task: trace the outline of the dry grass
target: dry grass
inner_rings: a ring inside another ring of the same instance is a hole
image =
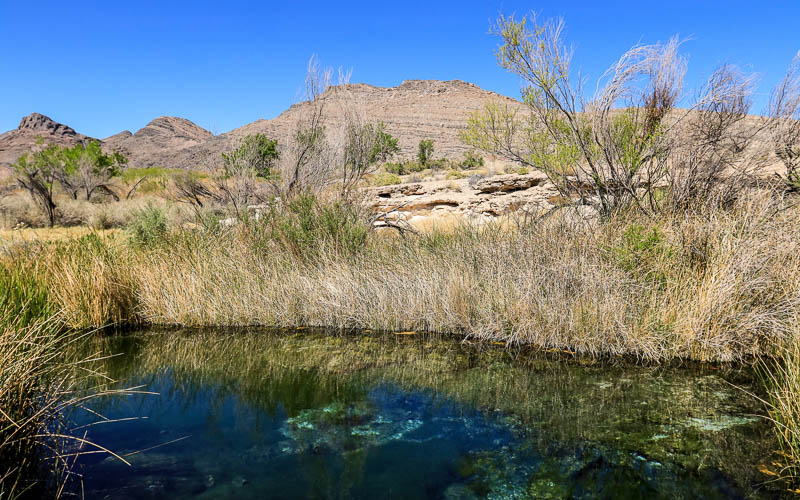
[[[397,330],[414,329],[453,333],[478,338],[531,344],[544,348],[560,348],[593,355],[628,355],[652,361],[677,357],[705,360],[738,360],[773,351],[797,327],[796,312],[800,303],[799,212],[765,195],[754,195],[732,210],[710,209],[693,214],[647,219],[626,214],[595,227],[557,219],[518,228],[510,224],[452,227],[406,238],[370,238],[358,252],[345,252],[324,246],[312,255],[298,255],[258,236],[259,232],[246,226],[219,235],[178,230],[153,249],[132,248],[98,238],[95,247],[65,245],[49,262],[53,294],[74,327],[145,320],[157,324],[212,325],[316,326]]]
[[[800,336],[796,335],[783,350],[778,360],[765,360],[762,365],[764,376],[769,392],[768,408],[770,417],[774,423],[783,458],[781,475],[791,478],[800,478]]]

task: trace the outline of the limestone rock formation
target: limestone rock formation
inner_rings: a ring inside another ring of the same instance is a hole
[[[527,174],[511,174],[496,176],[480,180],[473,184],[473,188],[482,193],[508,192],[517,191],[540,185],[548,180],[547,176],[541,171],[534,171]]]

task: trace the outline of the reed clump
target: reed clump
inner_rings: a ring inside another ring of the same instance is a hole
[[[800,338],[796,334],[782,350],[779,359],[764,359],[761,364],[761,372],[769,393],[767,404],[769,416],[773,422],[780,447],[780,453],[782,457],[778,463],[781,476],[796,479],[800,477]]]

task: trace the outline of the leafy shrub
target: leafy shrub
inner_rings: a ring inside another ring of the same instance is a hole
[[[666,284],[666,276],[658,264],[660,259],[671,256],[673,252],[660,231],[656,228],[647,229],[639,224],[632,224],[623,232],[621,244],[611,249],[614,259],[618,265],[638,278],[657,283]]]
[[[363,247],[368,233],[368,227],[355,206],[339,201],[332,203],[322,203],[312,194],[306,194],[297,197],[281,209],[274,207],[259,221],[252,221],[251,226],[254,230],[256,244],[264,248],[268,248],[268,240],[277,242],[280,246],[298,256],[313,256],[322,248],[331,248],[337,251],[352,253]]]
[[[271,139],[265,135],[261,134],[247,135],[242,141],[238,148],[227,153],[222,154],[224,169],[227,175],[231,175],[244,169],[250,169],[259,177],[270,179],[272,174],[272,169],[280,157],[277,140]]]
[[[517,173],[520,175],[524,175],[529,173],[530,171],[527,167],[523,166],[522,166],[517,169]]]
[[[408,173],[406,169],[406,163],[401,161],[396,163],[390,162],[385,164],[384,168],[387,173],[397,175],[404,175]]]
[[[427,165],[432,158],[433,153],[434,149],[434,144],[432,140],[420,140],[418,147],[418,157],[419,163],[423,165]]]
[[[454,169],[452,169],[447,172],[446,177],[447,180],[451,180],[460,179],[464,178],[466,175],[464,173]]]
[[[128,229],[131,234],[131,238],[134,243],[144,246],[151,246],[161,239],[167,233],[167,219],[163,210],[152,205],[148,206],[140,210],[135,211],[129,224]]]
[[[410,160],[405,160],[394,163],[387,163],[383,166],[387,173],[398,175],[405,175],[411,173],[416,173],[421,172],[427,168],[426,166],[418,162]]]
[[[441,158],[434,160],[429,160],[425,166],[433,170],[443,170],[452,168],[457,167],[452,161],[446,158]]]
[[[463,169],[473,169],[485,166],[484,165],[484,158],[473,151],[467,151],[463,153],[464,159],[461,161],[460,166]]]

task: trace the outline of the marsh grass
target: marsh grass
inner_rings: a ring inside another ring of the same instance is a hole
[[[143,322],[191,326],[314,326],[347,329],[420,330],[573,351],[597,356],[629,356],[646,360],[663,360],[677,357],[709,361],[744,360],[773,352],[798,327],[796,310],[800,304],[800,209],[762,193],[750,196],[731,208],[709,208],[652,218],[626,212],[596,225],[578,222],[569,217],[554,217],[535,223],[463,224],[404,237],[369,232],[357,213],[338,207],[302,202],[277,215],[221,231],[170,230],[153,245],[130,245],[123,239],[96,235],[52,245],[43,255],[51,294],[72,328]]]
[[[760,372],[767,388],[769,394],[767,404],[769,416],[773,423],[780,447],[781,460],[777,462],[781,476],[791,479],[800,478],[800,337],[796,336],[789,341],[778,359],[764,359],[760,364]]]
[[[102,236],[93,233],[77,239],[50,245],[43,254],[42,258],[47,269],[51,295],[58,305],[65,325],[70,328],[79,329],[125,324],[134,324],[138,322],[132,272],[135,271],[127,259],[128,252],[123,241],[118,240],[114,235]]]
[[[60,497],[64,491],[77,455],[85,451],[107,450],[88,441],[78,433],[71,432],[67,416],[69,412],[83,407],[88,400],[103,394],[96,385],[84,383],[88,372],[87,359],[71,360],[63,354],[68,345],[83,341],[85,335],[64,332],[57,317],[25,323],[25,319],[9,322],[0,327],[0,444],[0,498],[34,498],[44,496]]]

